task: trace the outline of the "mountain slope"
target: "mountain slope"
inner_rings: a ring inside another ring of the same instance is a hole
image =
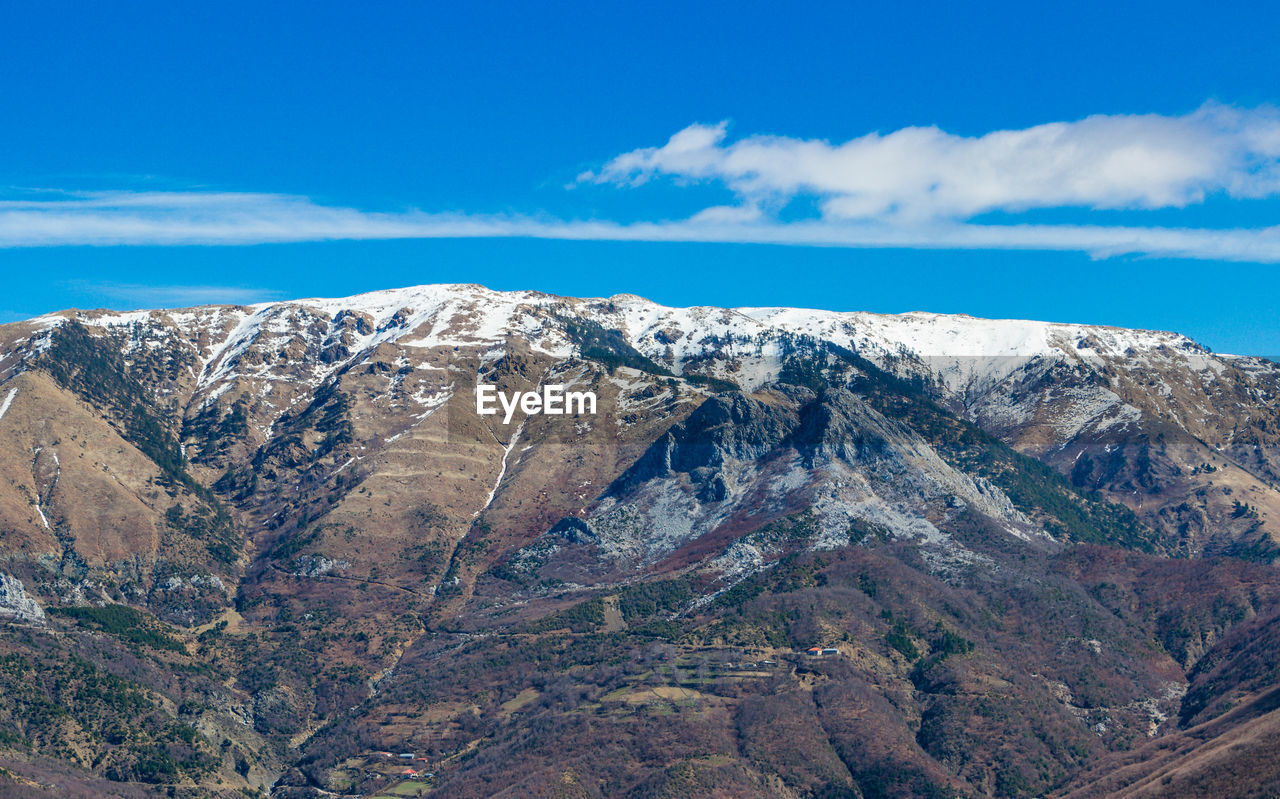
[[[323,789],[373,791],[388,774],[371,751],[424,749],[449,795],[492,795],[486,787],[542,795],[686,795],[698,785],[728,784],[725,795],[1035,795],[1068,783],[1090,761],[1205,720],[1181,701],[1236,625],[1271,612],[1280,508],[1276,398],[1280,367],[1258,359],[1214,355],[1175,333],[917,314],[896,316],[783,309],[667,308],[630,295],[588,300],[445,284],[343,298],[129,313],[70,311],[0,328],[0,508],[10,641],[27,661],[64,650],[149,692],[169,719],[197,730],[208,767],[162,773],[196,795],[277,783],[280,796]],[[561,385],[596,394],[594,414],[478,416],[476,383],[514,392]],[[145,610],[130,626],[85,625],[74,609],[101,605]],[[99,776],[115,758],[135,771],[144,756],[83,725],[100,750]],[[128,670],[93,647],[122,639],[136,650]],[[1254,679],[1236,658],[1207,686]],[[812,661],[794,651],[831,644],[840,655]],[[1188,613],[1147,589],[1185,591]],[[615,749],[591,750],[605,726],[621,737]],[[12,744],[48,755],[54,738]]]

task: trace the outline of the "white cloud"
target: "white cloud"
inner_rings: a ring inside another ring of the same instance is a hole
[[[510,237],[586,240],[761,243],[804,246],[1083,251],[1097,257],[1140,255],[1280,264],[1280,227],[1219,229],[1113,225],[983,224],[971,220],[982,212],[1058,207],[1097,209],[1181,208],[1213,195],[1239,199],[1280,196],[1280,116],[1270,109],[1240,110],[1210,104],[1186,116],[1103,116],[963,138],[932,128],[909,128],[886,134],[869,134],[842,144],[758,135],[729,143],[726,125],[695,125],[676,134],[666,145],[626,152],[578,181],[630,187],[663,176],[680,183],[701,180],[723,183],[737,193],[738,204],[708,208],[690,218],[622,224],[610,221],[430,213],[414,210],[389,213],[323,205],[299,196],[228,192],[125,192],[37,195],[0,201],[0,248],[75,245],[230,245],[333,240]],[[779,221],[776,209],[797,196],[818,202],[819,216],[799,221]]]
[[[640,149],[617,156],[596,173],[584,173],[579,180],[630,186],[661,176],[722,182],[751,204],[808,196],[818,198],[825,219],[962,219],[993,210],[1016,211],[1039,208],[1146,209],[1188,206],[1216,193],[1235,198],[1264,197],[1280,192],[1280,116],[1272,109],[1239,110],[1211,103],[1185,116],[1137,115],[1099,115],[1073,122],[1055,122],[1025,129],[996,131],[974,137],[953,135],[934,127],[909,127],[886,134],[872,133],[841,143],[758,135],[727,143],[727,125],[694,125],[676,134],[663,146]]]
[[[449,217],[413,213],[383,214],[315,204],[306,198],[286,195],[219,192],[108,192],[70,196],[56,200],[25,200],[0,202],[0,246],[25,247],[68,245],[128,245],[243,244],[347,239],[410,238],[424,235]],[[465,227],[465,219],[459,219],[460,227]]]

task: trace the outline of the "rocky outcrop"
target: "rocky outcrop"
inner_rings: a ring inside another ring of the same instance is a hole
[[[21,580],[7,574],[0,574],[0,618],[7,618],[15,621],[34,624],[43,624],[45,620],[45,612],[38,602],[27,594]]]
[[[611,485],[607,494],[620,497],[643,483],[678,473],[688,473],[696,484],[707,485],[706,498],[709,502],[724,498],[723,483],[716,485],[717,476],[726,462],[756,460],[764,457],[781,445],[796,428],[798,419],[793,406],[767,403],[759,399],[736,392],[711,397],[701,404],[685,422],[674,425],[660,438],[650,446],[639,460]]]

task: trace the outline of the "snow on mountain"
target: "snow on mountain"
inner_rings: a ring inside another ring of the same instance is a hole
[[[634,349],[680,373],[694,359],[738,360],[730,377],[749,390],[774,377],[791,338],[808,337],[851,349],[885,368],[907,376],[926,376],[957,396],[985,392],[1037,359],[1096,364],[1121,359],[1133,365],[1174,362],[1210,380],[1230,364],[1248,360],[1215,355],[1181,334],[1090,325],[991,319],[917,312],[884,314],[791,308],[669,307],[632,295],[590,299],[567,298],[534,291],[496,291],[476,285],[442,284],[377,291],[344,298],[311,298],[243,306],[211,306],[173,311],[67,312],[38,319],[44,329],[72,316],[87,324],[109,328],[169,326],[198,352],[197,382],[200,390],[237,376],[270,377],[278,359],[262,357],[250,367],[242,363],[248,351],[285,352],[300,334],[308,339],[307,353],[290,353],[308,359],[308,382],[316,383],[387,342],[415,349],[468,348],[497,351],[511,335],[524,340],[532,350],[557,357],[569,357],[575,348],[563,329],[565,318],[585,319],[622,332]]]
[[[750,399],[766,409],[790,388],[752,393],[776,379],[791,354],[824,359],[842,347],[902,377],[923,378],[939,404],[1015,448],[1049,463],[1078,486],[1129,502],[1155,530],[1186,531],[1189,553],[1235,523],[1230,536],[1244,535],[1253,517],[1232,516],[1240,497],[1267,513],[1280,466],[1274,398],[1280,391],[1280,368],[1263,360],[1217,356],[1177,333],[916,312],[895,315],[788,308],[669,307],[632,295],[587,299],[450,284],[386,290],[353,296],[155,311],[68,311],[0,328],[0,381],[50,342],[52,328],[76,319],[105,340],[103,362],[122,350],[126,370],[157,399],[157,413],[172,415],[185,458],[203,479],[237,481],[239,464],[254,463],[242,489],[257,498],[261,524],[331,512],[320,484],[339,495],[338,476],[386,493],[440,483],[467,520],[481,513],[516,530],[547,530],[570,510],[591,522],[608,545],[646,564],[714,531],[755,526],[759,507],[780,514],[811,506],[826,541],[858,519],[901,536],[933,540],[929,521],[973,508],[1020,538],[1036,532],[1010,497],[890,424],[895,411],[849,412],[833,435],[845,443],[881,426],[899,469],[881,473],[883,459],[849,455],[832,466],[790,463],[795,438],[776,438],[769,463],[747,452],[742,473],[722,468],[722,486],[700,481],[691,495],[686,473],[653,481],[619,517],[600,490],[669,428],[713,396]],[[567,382],[589,373],[608,411],[576,433],[598,423],[600,446],[580,459],[553,455],[564,442],[534,422],[513,434],[476,424],[466,397],[478,370],[514,385]],[[350,519],[391,506],[381,494],[350,498]],[[664,372],[730,379],[745,391],[721,393],[716,382],[668,380]],[[799,415],[813,395],[803,386],[792,399],[790,431],[809,430]],[[562,479],[547,480],[544,464],[572,462]],[[843,386],[851,397],[873,393],[853,379]],[[627,345],[664,368],[639,363]],[[1208,462],[1222,487],[1208,485]],[[378,516],[386,525],[402,524],[400,517]]]
[[[883,314],[774,307],[723,308],[708,306],[681,308],[665,306],[631,295],[589,299],[566,298],[534,291],[497,291],[470,284],[438,284],[371,292],[343,298],[309,298],[241,306],[207,306],[179,311],[73,312],[85,323],[115,327],[141,322],[166,314],[183,329],[193,324],[208,325],[227,315],[243,323],[223,342],[226,347],[257,332],[262,320],[278,318],[286,308],[303,308],[331,317],[349,314],[365,316],[375,332],[365,334],[360,346],[393,339],[431,323],[423,338],[402,343],[418,346],[459,346],[498,342],[512,333],[541,333],[540,316],[553,307],[616,323],[637,342],[665,329],[684,333],[680,355],[696,355],[698,342],[709,337],[753,339],[766,330],[781,330],[830,340],[845,346],[872,346],[891,354],[905,351],[921,357],[1026,356],[1043,355],[1070,345],[1097,355],[1117,356],[1167,346],[1190,354],[1207,352],[1180,334],[1098,326],[1015,320],[995,320],[919,312]],[[55,314],[37,320],[55,324],[67,314]]]

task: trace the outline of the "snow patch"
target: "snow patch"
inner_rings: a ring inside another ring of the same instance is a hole
[[[0,405],[0,419],[2,419],[10,407],[13,400],[18,392],[18,387],[11,389],[1,404]]]

